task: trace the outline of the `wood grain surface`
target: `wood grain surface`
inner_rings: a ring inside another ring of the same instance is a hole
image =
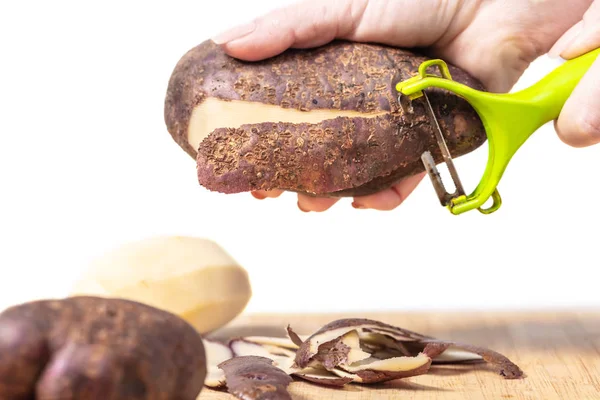
[[[328,322],[342,317],[368,317],[442,339],[449,339],[488,347],[504,354],[523,369],[526,375],[522,380],[507,380],[496,373],[489,365],[480,363],[467,365],[443,366],[433,366],[428,374],[374,386],[363,386],[354,384],[342,389],[332,389],[301,381],[293,382],[289,388],[294,400],[324,399],[337,400],[405,399],[424,400],[437,400],[456,399],[467,400],[540,399],[589,400],[600,399],[600,312],[542,312],[505,313],[499,312],[473,313],[383,313],[320,315],[246,315],[239,318],[230,326],[212,336],[227,337],[246,335],[285,336],[285,328],[289,323],[299,334],[309,334]],[[233,395],[205,388],[198,400],[236,400]]]

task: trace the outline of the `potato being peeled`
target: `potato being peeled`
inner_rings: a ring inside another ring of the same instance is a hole
[[[404,113],[397,99],[395,84],[416,74],[421,63],[429,58],[407,50],[382,45],[336,41],[312,49],[289,49],[277,56],[257,62],[246,62],[232,58],[211,41],[206,41],[186,53],[175,67],[169,82],[165,104],[165,119],[168,131],[183,150],[196,159],[199,184],[212,191],[230,193],[276,189],[332,197],[367,195],[387,188],[401,180],[425,170],[420,157],[428,149],[438,164],[443,160],[422,98],[413,101],[413,113]],[[431,88],[427,92],[452,156],[456,158],[473,151],[485,142],[486,135],[480,118],[467,101],[449,92]],[[481,83],[459,68],[449,65],[453,80],[483,91]]]
[[[172,313],[182,318],[192,325],[200,334],[205,334],[224,326],[242,312],[250,300],[252,292],[248,274],[227,252],[216,243],[207,239],[182,236],[160,236],[126,244],[93,261],[90,267],[84,272],[71,291],[71,295],[91,295],[122,298],[137,301]]]

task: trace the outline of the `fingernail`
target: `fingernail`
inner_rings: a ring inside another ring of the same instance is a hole
[[[366,209],[366,207],[361,204],[357,202],[353,202],[352,205],[353,208],[358,209]]]
[[[309,211],[310,210],[304,209],[301,205],[299,201],[297,204],[297,207],[303,212],[308,213]]]
[[[251,192],[251,195],[257,199],[260,200],[264,200],[266,197],[260,194],[255,192]]]
[[[551,58],[559,58],[577,39],[580,35],[583,29],[583,25],[582,20],[565,33],[564,36],[559,39],[550,50],[547,55]]]
[[[562,54],[564,58],[569,59],[575,58],[596,48],[597,42],[597,38],[595,33],[589,29],[585,29],[563,50]]]
[[[227,43],[245,36],[251,33],[255,30],[256,26],[255,22],[250,22],[235,27],[219,34],[212,38],[212,41],[219,45]]]

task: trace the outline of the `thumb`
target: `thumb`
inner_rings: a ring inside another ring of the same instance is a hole
[[[367,1],[352,0],[342,3],[337,0],[331,0],[320,3],[310,0],[303,0],[274,10],[247,23],[235,27],[212,38],[214,42],[222,47],[231,56],[249,61],[261,60],[278,54],[290,47],[314,47],[328,43],[339,33],[346,34],[352,29],[355,22],[349,15],[358,18],[364,13]]]
[[[586,73],[565,104],[555,125],[558,135],[562,141],[574,147],[584,147],[600,143],[600,58],[598,58]],[[566,33],[551,52],[559,55],[566,59],[573,58],[600,47],[600,0],[595,0],[585,14],[583,20]]]
[[[335,39],[344,39],[359,42],[374,42],[397,46],[427,46],[432,44],[444,34],[458,10],[456,1],[449,2],[454,6],[436,7],[440,0],[396,0],[392,2],[384,0],[302,0],[287,6],[276,9],[248,23],[233,28],[212,38],[215,43],[219,45],[231,56],[248,61],[258,61],[276,55],[289,48],[308,48],[323,45]],[[403,23],[397,23],[401,17]]]

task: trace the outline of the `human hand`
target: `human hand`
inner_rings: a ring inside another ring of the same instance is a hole
[[[600,57],[590,68],[565,104],[558,119],[555,123],[555,127],[560,138],[566,143],[574,147],[586,147],[600,142]],[[560,56],[566,59],[570,59],[578,56],[600,47],[600,0],[595,0],[585,14],[582,20],[569,29],[553,47],[548,54],[554,56]]]
[[[277,9],[244,25],[236,27],[213,38],[230,56],[249,61],[255,61],[274,56],[290,48],[302,48],[317,47],[338,38],[358,42],[373,42],[407,48],[417,47],[432,57],[443,58],[479,79],[490,92],[506,92],[513,86],[531,62],[548,51],[567,30],[581,20],[593,0],[572,0],[567,7],[563,0],[534,1],[530,0],[491,0],[487,1],[437,0],[303,0],[292,5]],[[354,198],[353,207],[381,210],[391,210],[399,206],[413,191],[426,174],[420,173],[376,194]],[[594,135],[578,133],[600,125],[591,118],[581,118],[579,107],[582,102],[591,105],[592,97],[579,88],[556,124],[563,140]],[[298,194],[298,207],[304,211],[326,211],[340,199],[315,197]],[[259,199],[278,197],[283,191],[257,191],[252,194]],[[591,71],[582,87],[596,83],[598,87],[599,74]],[[593,37],[594,24],[587,21],[579,26],[585,26],[586,37]],[[585,44],[567,49],[565,55],[571,55],[581,51]],[[595,4],[585,18],[592,21],[599,7]]]

